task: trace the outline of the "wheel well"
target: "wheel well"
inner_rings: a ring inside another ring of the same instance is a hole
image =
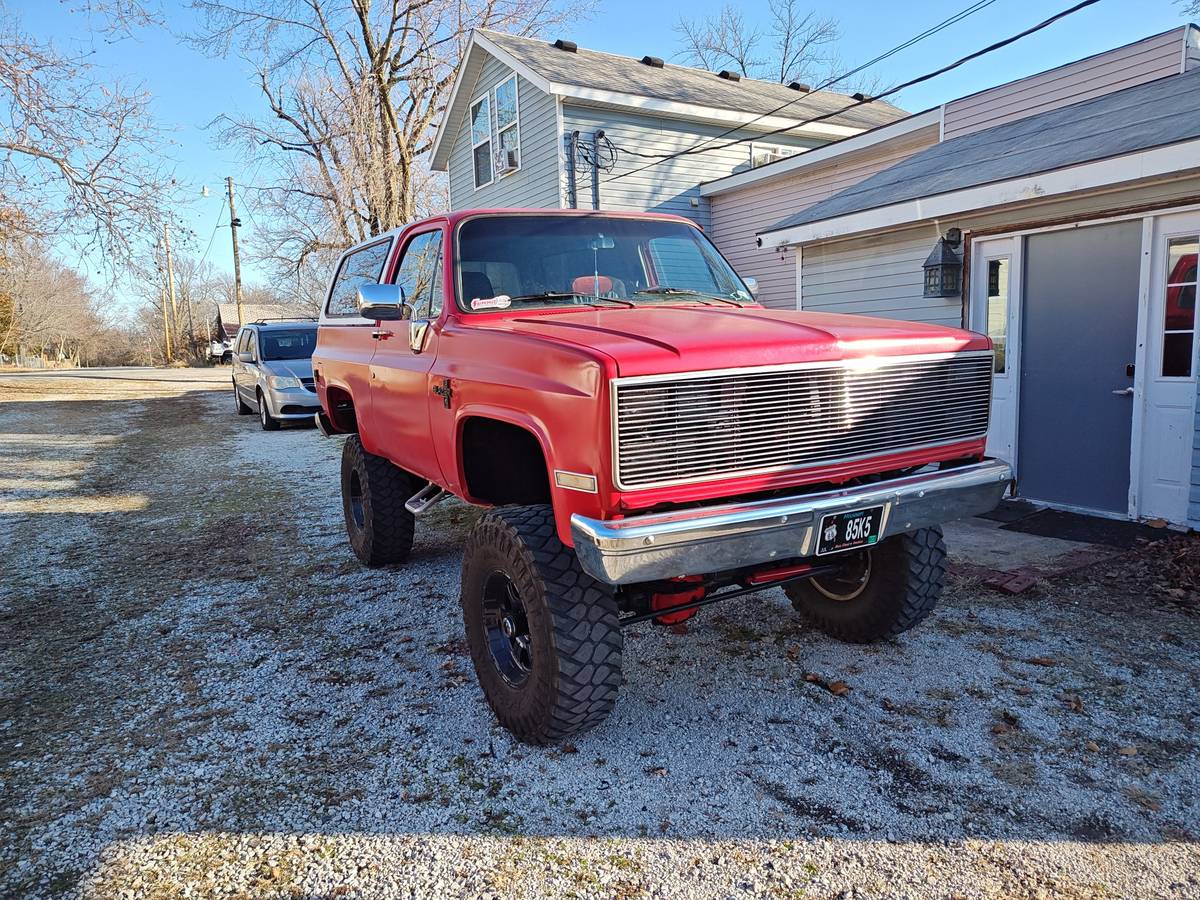
[[[358,431],[353,399],[349,392],[337,387],[328,387],[326,393],[329,414],[334,426],[339,432],[348,433],[354,433]]]
[[[480,502],[496,505],[549,503],[551,499],[546,459],[535,436],[525,428],[505,422],[483,418],[471,418],[464,423],[461,444],[462,461],[467,491],[472,498]]]

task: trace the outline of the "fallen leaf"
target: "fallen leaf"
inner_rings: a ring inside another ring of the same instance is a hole
[[[1091,752],[1099,752],[1100,748],[1096,742],[1089,740],[1084,745],[1085,749]]]
[[[649,767],[644,770],[646,774],[659,777],[664,777],[668,774],[668,770],[664,767],[660,766]]]
[[[1129,745],[1118,749],[1118,754],[1129,757],[1136,756],[1138,753],[1138,749],[1136,745]]]
[[[1027,660],[1031,664],[1046,667],[1057,666],[1057,662],[1053,657],[1040,656]]]
[[[561,748],[561,752],[564,754],[575,754],[579,752],[577,747],[573,744],[569,743],[565,743]]]
[[[1063,701],[1072,712],[1078,713],[1082,713],[1084,710],[1082,699],[1076,694],[1067,693],[1062,696]]]
[[[852,691],[849,685],[842,681],[833,681],[824,686],[835,696],[842,696]]]
[[[1032,693],[1032,688],[1025,686],[1019,686],[1014,689],[1015,693],[1022,696],[1027,696]]]
[[[884,698],[881,703],[884,710],[891,711],[896,711],[898,708],[890,699]]]
[[[787,658],[793,662],[798,661],[801,654],[801,649],[799,645],[792,645],[787,649],[786,654]]]
[[[1010,733],[1018,729],[1020,724],[1020,718],[1015,714],[1008,710],[1001,710],[997,714],[999,720],[992,725],[991,732],[997,735]]]

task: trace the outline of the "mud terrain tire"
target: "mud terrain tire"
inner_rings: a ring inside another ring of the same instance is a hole
[[[395,466],[384,458],[364,451],[358,435],[350,435],[344,443],[341,465],[341,488],[346,528],[350,544],[356,556],[369,568],[399,563],[407,559],[412,549],[415,529],[415,518],[405,507],[406,501],[417,492],[421,483],[409,473]]]
[[[847,577],[816,579],[789,584],[783,588],[794,608],[815,627],[838,640],[863,644],[888,639],[914,627],[931,613],[941,595],[944,580],[946,552],[940,527],[930,527],[892,537],[866,552],[847,555]]]
[[[621,679],[623,640],[613,590],[584,573],[573,550],[559,542],[552,508],[539,505],[494,509],[478,521],[469,536],[463,562],[461,600],[469,649],[486,699],[500,723],[522,741],[534,744],[548,744],[594,727],[606,718],[615,703]]]

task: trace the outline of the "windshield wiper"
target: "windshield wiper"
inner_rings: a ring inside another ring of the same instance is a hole
[[[728,303],[742,309],[743,304],[733,299],[695,290],[678,288],[666,286],[656,286],[638,290],[637,293],[655,295],[664,295],[691,296]]]
[[[636,304],[628,300],[600,296],[578,292],[562,292],[549,291],[541,293],[523,295],[510,298],[512,302],[518,302],[536,300],[571,298],[589,301],[587,305],[593,305],[590,301],[600,301],[617,304],[624,307],[636,308]]]

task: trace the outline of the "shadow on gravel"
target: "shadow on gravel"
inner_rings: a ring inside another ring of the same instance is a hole
[[[339,443],[306,429],[267,433],[230,410],[223,393],[167,399],[11,405],[0,412],[1,502],[65,500],[53,508],[0,510],[5,569],[0,615],[0,814],[4,823],[0,894],[59,893],[82,887],[96,895],[177,896],[190,884],[199,895],[331,896],[346,884],[364,895],[390,892],[396,884],[462,885],[459,894],[526,892],[530,877],[554,873],[534,894],[637,896],[663,864],[705,897],[755,892],[741,883],[747,870],[780,897],[862,873],[880,879],[879,859],[926,867],[963,865],[1000,891],[1023,865],[1068,873],[1083,861],[1072,848],[1102,847],[1115,869],[1096,883],[1137,888],[1197,867],[1200,622],[1160,602],[1152,585],[1122,585],[1122,560],[1014,600],[956,578],[934,619],[897,641],[868,648],[840,645],[801,626],[778,590],[701,613],[684,636],[643,624],[626,632],[626,680],[616,711],[605,725],[556,748],[522,747],[496,726],[474,681],[457,608],[459,549],[476,513],[450,502],[421,528],[414,558],[402,568],[366,571],[345,544],[338,493]],[[101,508],[116,495],[145,500],[118,512]]]

